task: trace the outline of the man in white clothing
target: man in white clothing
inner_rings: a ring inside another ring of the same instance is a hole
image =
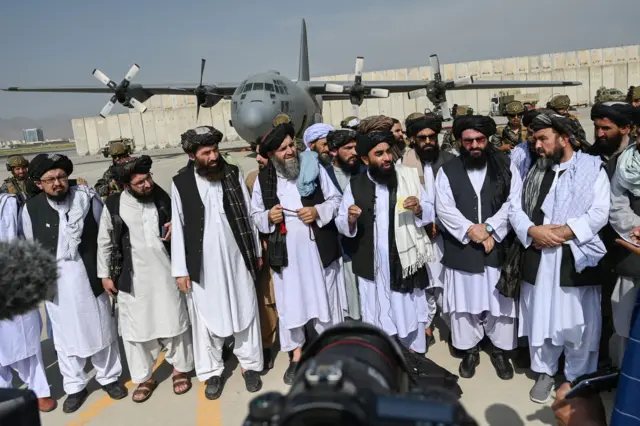
[[[224,135],[211,126],[200,126],[181,135],[183,148],[194,162],[194,167],[185,168],[172,179],[172,227],[171,248],[172,274],[177,280],[180,290],[186,293],[192,328],[196,375],[200,381],[206,382],[205,396],[212,400],[220,397],[224,386],[222,374],[224,370],[222,352],[225,338],[232,336],[235,341],[233,351],[241,366],[246,388],[251,393],[261,389],[262,383],[259,372],[263,370],[263,355],[255,286],[261,263],[261,248],[257,231],[251,222],[249,214],[249,194],[239,167],[226,163],[217,147]]]
[[[284,123],[275,127],[260,143],[260,154],[270,159],[269,164],[259,174],[253,189],[251,204],[252,219],[261,233],[268,234],[267,248],[269,255],[269,264],[273,272],[275,295],[279,318],[281,351],[293,351],[289,367],[284,376],[284,383],[292,384],[305,340],[304,326],[311,321],[317,333],[321,333],[327,326],[341,322],[344,318],[339,296],[339,285],[343,285],[343,276],[339,260],[341,256],[339,238],[334,222],[341,199],[340,194],[313,153],[309,152],[298,155],[294,140],[294,129],[292,123]]]
[[[177,288],[171,273],[170,246],[171,220],[171,200],[168,194],[154,182],[150,173],[152,161],[149,156],[144,155],[138,158],[128,157],[117,161],[114,168],[114,178],[125,191],[107,197],[102,213],[98,236],[98,275],[102,280],[103,287],[112,297],[117,298],[119,323],[132,382],[138,385],[132,396],[134,402],[145,402],[151,395],[159,383],[152,375],[154,365],[161,350],[166,347],[166,359],[173,367],[173,392],[178,395],[186,393],[191,387],[191,381],[187,373],[194,369],[191,330],[184,296]]]
[[[115,322],[111,314],[109,295],[105,292],[97,275],[97,246],[98,226],[102,209],[102,202],[94,191],[83,185],[69,186],[69,176],[73,170],[73,165],[68,157],[58,154],[39,154],[31,162],[29,172],[31,178],[42,192],[27,201],[21,215],[22,229],[26,239],[39,241],[44,248],[55,254],[59,267],[59,275],[57,283],[57,295],[53,302],[46,301],[46,308],[51,321],[54,341],[64,388],[68,396],[63,404],[63,412],[70,413],[78,410],[89,396],[86,388],[89,378],[84,369],[88,357],[97,371],[96,379],[112,399],[121,399],[127,396],[127,389],[117,381],[122,371]]]
[[[507,381],[513,377],[514,371],[504,352],[514,349],[516,345],[515,321],[516,317],[515,300],[504,296],[496,289],[505,255],[505,248],[502,243],[510,231],[508,224],[509,201],[520,182],[518,172],[510,163],[508,156],[496,150],[487,140],[496,132],[496,123],[489,116],[459,116],[454,122],[452,130],[455,138],[460,141],[460,157],[451,160],[443,165],[436,178],[436,214],[443,226],[444,251],[442,261],[444,268],[444,286],[443,311],[450,315],[452,344],[456,349],[465,351],[459,370],[461,378],[472,378],[480,361],[479,344],[485,335],[491,340],[490,358],[499,378]]]
[[[565,355],[565,378],[571,382],[581,375],[594,372],[597,368],[601,323],[601,286],[592,270],[607,252],[598,232],[607,224],[610,204],[610,189],[609,180],[600,158],[579,152],[574,134],[580,129],[568,118],[544,109],[531,123],[537,153],[540,157],[528,173],[520,190],[511,200],[510,221],[519,240],[525,248],[522,264],[522,282],[520,292],[519,335],[528,337],[530,347],[531,369],[540,375],[530,392],[531,401],[543,404],[549,400],[560,356]]]
[[[394,133],[387,131],[375,131],[357,137],[357,153],[368,167],[368,171],[355,176],[346,188],[336,223],[340,232],[347,237],[344,244],[351,247],[353,271],[358,278],[362,316],[363,321],[379,327],[392,336],[397,336],[407,349],[420,353],[426,353],[426,340],[425,327],[430,318],[424,291],[429,282],[427,266],[432,257],[431,242],[422,226],[434,221],[434,206],[427,196],[415,169],[394,164],[391,145],[395,143]]]
[[[51,397],[42,357],[40,340],[42,323],[39,310],[37,309],[26,314],[7,320],[0,321],[0,370],[0,388],[11,388],[13,376],[12,370],[16,372],[24,383],[36,394],[40,411],[45,412],[53,411],[58,404]],[[0,194],[0,241],[10,241],[18,237],[18,210],[19,200],[16,195]]]

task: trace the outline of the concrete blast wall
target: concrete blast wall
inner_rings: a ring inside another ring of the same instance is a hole
[[[442,69],[445,80],[473,75],[475,79],[496,80],[535,80],[580,81],[583,85],[575,87],[527,89],[522,92],[537,94],[543,106],[554,94],[568,94],[574,104],[592,104],[599,87],[616,88],[626,93],[629,85],[640,85],[640,45],[549,54],[536,56],[509,58],[451,64],[445,64]],[[78,155],[94,155],[110,140],[121,137],[134,137],[137,149],[149,149],[179,146],[181,133],[196,126],[196,102],[193,96],[162,95],[153,97],[146,102],[148,109],[143,115],[135,111],[106,118],[94,117],[72,120]],[[387,99],[366,99],[360,109],[360,117],[383,114],[403,120],[410,113],[434,107],[425,97],[411,100],[404,94],[391,94]],[[213,125],[225,134],[225,140],[235,140],[239,136],[230,125],[230,101],[223,101],[212,108],[201,108],[199,123]],[[491,90],[459,90],[446,92],[449,104],[470,105],[479,114],[487,114],[490,109],[490,98],[498,92]],[[375,80],[415,80],[432,78],[429,65],[415,68],[368,72],[363,74],[363,80],[375,88]],[[337,126],[344,117],[351,115],[351,104],[347,101],[331,101],[323,103],[324,122]],[[322,81],[353,80],[353,75],[338,75],[314,78]]]

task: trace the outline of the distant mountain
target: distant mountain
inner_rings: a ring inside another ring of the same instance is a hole
[[[45,139],[72,138],[73,134],[71,123],[71,117],[60,115],[57,116],[33,119],[22,117],[18,117],[6,119],[0,117],[0,140],[23,140],[22,130],[30,128],[42,128]]]

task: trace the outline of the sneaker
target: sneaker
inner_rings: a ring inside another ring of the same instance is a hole
[[[550,399],[551,395],[555,382],[554,378],[546,374],[542,373],[538,377],[536,382],[530,391],[530,399],[534,402],[541,404],[547,403]]]
[[[262,387],[262,381],[260,375],[256,371],[248,370],[243,373],[244,380],[246,388],[248,392],[253,393],[259,391]]]

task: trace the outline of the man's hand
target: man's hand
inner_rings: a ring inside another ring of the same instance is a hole
[[[84,178],[80,177],[76,179],[77,183],[77,184],[87,186],[89,186],[87,181]]]
[[[303,221],[303,223],[307,224],[308,225],[314,222],[318,217],[318,213],[316,208],[314,207],[306,207],[296,210],[299,219]]]
[[[353,205],[348,208],[348,221],[350,225],[354,225],[357,221],[361,214],[362,210],[357,206]]]
[[[257,269],[260,270],[262,269],[264,265],[263,258],[258,258],[257,263]]]
[[[118,291],[113,281],[109,278],[103,278],[102,280],[102,284],[104,289],[110,296],[114,297],[117,295]]]
[[[437,227],[435,223],[434,222],[427,224],[424,228],[428,237],[432,240],[439,235],[439,232]]]
[[[177,278],[176,277],[177,285],[180,291],[186,294],[191,288],[191,281],[189,277],[185,277],[181,277]]]
[[[576,237],[575,236],[573,232],[569,226],[565,225],[553,229],[553,233],[557,236],[563,239],[563,243],[567,241],[571,240]]]
[[[418,198],[414,196],[410,196],[405,200],[403,204],[403,208],[407,209],[412,211],[414,215],[419,216],[422,212],[422,207],[420,206]]]
[[[562,244],[565,240],[554,232],[554,229],[560,228],[563,225],[542,225],[540,226],[534,226],[530,227],[528,231],[528,235],[532,237],[534,247],[538,249],[556,247]]]
[[[508,152],[512,150],[513,148],[513,146],[512,145],[508,143],[505,143],[497,149],[501,150],[500,151],[504,152]]]
[[[171,222],[169,222],[164,225],[165,232],[165,236],[163,239],[163,241],[170,241],[171,235],[172,226]]]
[[[490,237],[490,234],[486,230],[486,226],[483,224],[474,224],[468,229],[467,234],[471,240],[476,243],[481,243]]]
[[[640,247],[634,245],[625,240],[619,238],[615,240],[617,244],[619,244],[625,248],[632,253],[633,253],[640,256]]]
[[[490,236],[490,237],[483,241],[482,242],[483,245],[485,250],[485,253],[489,253],[493,250],[495,246],[495,242],[494,238]]]
[[[284,219],[282,206],[278,204],[271,209],[268,214],[268,218],[269,222],[273,224],[277,224],[282,223]]]
[[[559,426],[606,426],[606,416],[604,406],[599,395],[593,395],[587,398],[577,397],[569,399],[565,399],[565,395],[571,388],[570,383],[563,383],[556,391],[556,397],[552,407]]]

